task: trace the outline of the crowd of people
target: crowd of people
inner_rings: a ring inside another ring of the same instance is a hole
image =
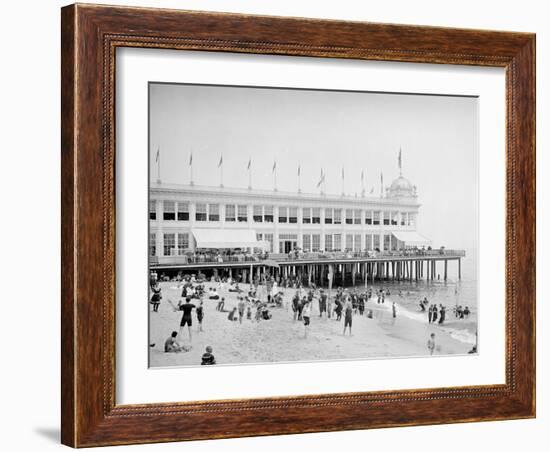
[[[167,300],[175,312],[182,312],[178,331],[173,331],[166,340],[164,350],[169,353],[187,352],[191,349],[193,340],[192,324],[196,318],[198,332],[203,333],[204,302],[215,302],[215,312],[226,315],[228,321],[237,323],[270,321],[273,317],[272,310],[278,308],[290,311],[293,322],[303,322],[303,335],[306,339],[310,332],[314,305],[319,317],[343,323],[342,335],[352,335],[353,318],[357,315],[372,319],[376,305],[384,305],[391,294],[389,289],[375,289],[371,286],[363,289],[339,287],[332,291],[316,287],[314,283],[306,287],[293,277],[276,279],[268,277],[261,280],[256,277],[250,285],[243,283],[240,275],[235,278],[214,276],[208,279],[203,274],[176,277],[180,300],[175,304],[171,299]],[[421,312],[427,312],[429,323],[442,325],[446,320],[446,307],[441,304],[430,303],[426,297],[419,304]],[[153,312],[158,312],[163,293],[157,280],[151,283],[151,302]],[[466,318],[471,314],[468,307],[456,306],[454,310],[456,317],[460,319]],[[395,302],[391,300],[391,305],[385,309],[390,313],[393,325],[397,316],[398,308]],[[208,345],[202,364],[210,365],[216,362]],[[226,305],[225,293],[236,293],[236,304],[234,304],[235,294],[229,308]],[[188,339],[186,343],[180,342],[186,330]],[[399,289],[397,297],[404,296]],[[289,288],[290,292],[288,297],[284,294]],[[428,346],[430,353],[434,352]]]

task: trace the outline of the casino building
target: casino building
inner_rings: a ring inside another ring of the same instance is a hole
[[[199,249],[226,248],[255,248],[266,249],[271,255],[286,254],[297,247],[306,253],[346,251],[384,250],[389,251],[430,245],[430,241],[417,232],[417,221],[420,206],[417,197],[416,187],[400,174],[385,191],[384,195],[360,195],[356,196],[306,193],[191,185],[176,185],[157,182],[150,186],[149,217],[150,222],[149,255],[159,264],[177,264],[187,254]]]

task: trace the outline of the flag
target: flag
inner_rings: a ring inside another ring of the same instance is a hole
[[[223,155],[224,154],[220,155],[220,159],[218,164],[218,168],[220,168],[223,164]]]
[[[276,161],[275,159],[272,169],[272,173],[274,173],[276,169]]]
[[[321,169],[320,178],[318,184],[317,183],[317,188],[319,188],[324,181],[325,180],[325,176],[323,170],[324,169]]]
[[[250,170],[251,166],[251,159],[250,157],[248,162],[247,169],[248,170]]]
[[[156,159],[155,161],[158,162],[160,158],[160,148],[157,148]]]
[[[191,151],[189,161],[189,166],[192,166],[193,159],[193,155]]]

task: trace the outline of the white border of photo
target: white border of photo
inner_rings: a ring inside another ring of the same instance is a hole
[[[116,76],[116,227],[117,279],[116,302],[116,404],[132,404],[301,395],[495,384],[503,384],[505,380],[505,79],[504,69],[460,66],[365,61],[148,49],[118,48],[117,53]],[[148,369],[148,309],[147,300],[148,230],[148,84],[151,80],[159,82],[259,86],[479,96],[479,277],[478,308],[481,346],[479,355],[278,364]]]

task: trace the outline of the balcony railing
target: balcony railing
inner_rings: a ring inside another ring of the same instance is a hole
[[[330,260],[343,260],[393,258],[434,258],[438,257],[443,258],[456,258],[465,256],[465,250],[437,249],[439,250],[422,250],[388,251],[336,252],[304,252],[284,254],[280,253],[270,253],[267,255],[253,254],[219,255],[202,254],[188,255],[176,255],[160,257],[152,256],[149,259],[150,265],[158,265],[160,264],[173,265],[215,264],[232,263],[260,263],[266,260],[281,262],[306,261],[317,260],[321,261]]]

